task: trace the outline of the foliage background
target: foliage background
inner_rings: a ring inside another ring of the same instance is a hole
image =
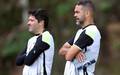
[[[49,27],[54,36],[55,42],[55,53],[53,66],[52,75],[63,75],[64,65],[65,65],[65,61],[62,57],[58,55],[58,50],[62,45],[66,41],[73,35],[74,35],[77,29],[77,27],[74,20],[73,13],[74,6],[77,1],[78,0],[0,0],[0,75],[21,75],[22,71],[22,67],[17,67],[15,64],[15,60],[16,56],[24,47],[28,40],[32,35],[27,31],[27,25],[23,22],[26,22],[25,16],[28,9],[37,8],[44,8],[48,10],[50,18],[50,24],[49,22],[50,27]],[[96,22],[101,32],[102,37],[101,44],[100,56],[99,57],[95,73],[97,75],[120,75],[120,70],[119,72],[120,66],[120,53],[120,7],[119,2],[120,4],[120,0],[92,0],[94,3],[96,7],[96,14],[95,12],[96,18]],[[25,1],[27,2],[29,3],[25,3]]]

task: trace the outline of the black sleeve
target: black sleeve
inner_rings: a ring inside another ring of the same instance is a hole
[[[93,39],[89,36],[86,34],[85,35],[85,31],[83,31],[76,42],[75,41],[75,46],[76,44],[79,48],[83,49],[86,48],[86,47],[91,45],[93,43]]]
[[[24,63],[25,64],[29,66],[33,64],[36,59],[38,58],[41,53],[48,49],[49,49],[50,46],[48,46],[50,45],[42,41],[42,37],[40,35],[37,39],[37,40],[33,48],[25,58]]]
[[[74,37],[72,37],[69,41],[68,39],[68,43],[71,45],[73,45],[74,39]]]
[[[24,64],[24,60],[26,55],[27,45],[26,48],[17,56],[16,61],[16,65],[19,66],[23,65]]]

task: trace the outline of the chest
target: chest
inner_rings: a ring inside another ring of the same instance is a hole
[[[31,38],[28,42],[27,49],[27,53],[29,53],[34,46],[37,40],[37,37],[39,36],[35,36]]]
[[[74,40],[74,44],[80,36],[81,34],[84,30],[83,29],[79,29],[76,34]]]

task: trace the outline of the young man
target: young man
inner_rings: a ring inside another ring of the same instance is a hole
[[[20,66],[24,65],[23,71],[23,75],[51,75],[52,64],[53,60],[54,52],[54,41],[52,36],[46,29],[48,26],[48,19],[49,21],[48,16],[46,10],[40,9],[36,10],[34,10],[29,12],[28,24],[29,32],[30,32],[34,34],[34,36],[30,38],[26,47],[25,50],[24,50],[17,56],[16,63],[19,67]]]
[[[59,51],[59,54],[64,56],[67,61],[66,64],[65,68],[64,75],[94,75],[95,65],[99,54],[100,42],[101,36],[99,31],[96,26],[94,22],[94,8],[93,3],[89,0],[80,0],[75,6],[74,12],[74,16],[76,19],[76,23],[77,25],[81,25],[82,27],[82,28],[78,30],[75,36],[76,37],[74,37],[64,44]]]

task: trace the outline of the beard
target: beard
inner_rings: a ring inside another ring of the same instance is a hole
[[[76,21],[76,25],[83,25],[84,22],[82,21]]]
[[[76,20],[76,25],[81,26],[83,25],[84,21],[79,19]]]
[[[84,15],[83,16],[77,17],[76,18],[76,24],[82,26],[84,23],[85,18]]]

